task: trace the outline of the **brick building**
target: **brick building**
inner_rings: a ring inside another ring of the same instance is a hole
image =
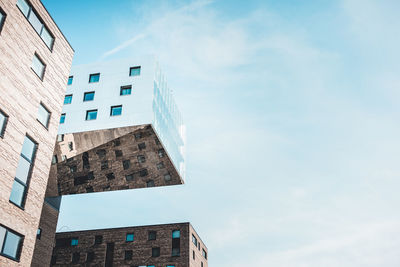
[[[0,266],[30,266],[32,258],[47,181],[57,133],[68,76],[74,52],[70,45],[45,8],[39,0],[0,0],[0,7],[0,178]]]
[[[103,266],[107,267],[118,266],[159,267],[207,267],[207,249],[193,228],[190,223],[179,223],[175,224],[170,224],[104,229],[70,232],[57,233],[55,247],[53,251],[52,262],[52,266]]]

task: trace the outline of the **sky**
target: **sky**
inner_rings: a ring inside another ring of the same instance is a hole
[[[63,198],[58,229],[64,231],[174,222],[191,222],[209,249],[209,267],[273,266],[278,267],[382,267],[400,267],[400,193],[400,140],[399,107],[400,89],[400,1],[363,0],[307,1],[294,0],[230,1],[208,0],[180,1],[124,0],[115,1],[43,0],[45,5],[75,49],[74,65],[154,53],[158,57],[187,126],[186,184],[179,186],[89,194]]]

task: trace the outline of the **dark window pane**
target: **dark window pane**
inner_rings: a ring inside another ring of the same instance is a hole
[[[125,176],[127,181],[132,181],[134,179],[134,175],[132,174],[127,175]]]
[[[155,185],[153,180],[150,180],[146,182],[147,187],[154,187]]]
[[[123,163],[123,169],[125,170],[130,168],[130,160],[124,160]]]
[[[0,110],[0,136],[4,136],[5,129],[8,118],[9,117]]]
[[[93,251],[91,251],[87,253],[87,257],[86,261],[88,262],[92,262],[94,259],[95,255]]]
[[[72,263],[77,264],[75,263],[79,263],[80,257],[80,253],[78,252],[74,252],[72,255]]]
[[[71,85],[73,81],[73,76],[69,76],[67,85]]]
[[[133,254],[132,250],[126,250],[125,253],[125,260],[131,260],[133,256]]]
[[[84,92],[84,97],[83,101],[90,101],[94,100],[95,92],[86,92],[85,94]]]
[[[86,120],[93,120],[97,119],[97,110],[90,110],[92,111],[87,111],[86,118]]]
[[[117,157],[121,157],[123,154],[121,150],[115,150],[115,156]]]
[[[155,231],[149,231],[148,234],[148,240],[156,240],[157,232]]]
[[[146,159],[144,155],[138,155],[137,158],[139,163],[145,163]]]
[[[60,120],[60,124],[63,124],[65,121],[66,114],[64,113],[62,114],[61,115]]]
[[[95,244],[101,244],[103,239],[103,236],[99,235],[96,235],[95,238]]]
[[[131,94],[132,86],[122,86],[120,89],[120,95],[129,95]]]
[[[158,247],[156,248],[152,248],[152,257],[159,257],[160,255],[160,248]]]
[[[140,150],[142,150],[146,148],[146,144],[145,143],[142,143],[138,144],[139,151]]]
[[[115,179],[114,173],[108,173],[107,175],[106,173],[107,180],[111,180]]]

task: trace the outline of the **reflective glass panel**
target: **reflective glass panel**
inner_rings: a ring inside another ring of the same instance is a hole
[[[134,235],[132,232],[131,234],[127,234],[126,236],[126,240],[127,242],[131,242],[134,241]]]
[[[180,238],[180,231],[178,230],[174,230],[172,233],[172,238]]]
[[[6,229],[0,226],[0,253],[1,251],[2,245],[4,241],[6,230]]]
[[[139,66],[135,67],[130,68],[130,76],[138,76],[140,75],[141,67]]]
[[[66,114],[61,114],[60,120],[60,124],[63,124],[65,121]]]
[[[68,82],[67,85],[71,85],[73,81],[73,76],[71,76],[68,78]]]
[[[38,116],[37,120],[38,119],[46,128],[48,125],[50,114],[49,112],[42,104],[39,107]]]
[[[16,258],[19,246],[21,239],[21,237],[9,231],[8,230],[7,234],[3,249],[3,254],[7,255],[13,258]]]
[[[122,114],[122,106],[114,106],[116,107],[112,107],[111,110],[111,116],[117,116]]]
[[[97,117],[97,110],[95,111],[87,111],[86,120],[95,120]]]
[[[25,158],[21,157],[20,158],[17,169],[16,174],[16,178],[17,178],[26,184],[27,182],[28,177],[30,169],[30,162],[28,162]]]
[[[18,0],[17,3],[17,5],[24,15],[27,17],[29,10],[29,6],[25,0]]]
[[[22,206],[22,203],[25,191],[25,187],[21,184],[18,181],[14,180],[10,198],[10,201],[19,206]]]
[[[66,95],[64,100],[64,104],[70,104],[72,101],[72,95]]]
[[[46,27],[43,27],[41,35],[42,40],[46,43],[46,44],[51,50],[53,43],[54,39],[49,32]]]
[[[100,74],[91,74],[89,79],[89,83],[98,82],[99,82]]]
[[[36,144],[28,137],[26,136],[23,144],[22,151],[21,153],[27,158],[30,160],[32,160],[35,149]]]
[[[32,25],[36,32],[40,34],[42,29],[43,25],[40,21],[37,16],[33,10],[32,10],[29,15],[29,19],[28,19],[29,21]]]
[[[84,101],[90,101],[94,100],[94,98],[95,92],[88,92],[84,94]]]
[[[43,78],[44,69],[45,67],[42,61],[35,55],[34,56],[32,64],[32,68],[35,72],[40,78]]]

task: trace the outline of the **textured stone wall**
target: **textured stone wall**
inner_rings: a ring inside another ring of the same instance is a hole
[[[107,243],[115,242],[114,253],[113,266],[127,266],[154,265],[157,267],[164,267],[168,264],[178,267],[189,267],[189,223],[181,223],[179,224],[171,224],[108,229],[59,233],[56,234],[56,239],[61,239],[78,238],[78,245],[73,247],[69,246],[65,247],[56,247],[53,252],[53,259],[56,262],[51,266],[105,266],[105,262]],[[171,256],[172,248],[172,230],[181,230],[180,251],[180,256]],[[76,264],[72,264],[72,254],[80,252],[80,261]],[[148,240],[148,231],[156,231],[156,240]],[[134,242],[126,242],[126,233],[134,233]],[[152,257],[152,248],[160,248],[160,257]],[[132,250],[132,260],[125,260],[125,250]],[[94,252],[94,260],[89,263],[86,262],[88,252]],[[101,244],[95,244],[95,235],[101,235],[103,240]]]
[[[19,263],[0,256],[0,266],[30,266],[46,187],[50,165],[54,147],[67,79],[73,56],[73,51],[39,0],[30,1],[46,25],[55,37],[53,52],[49,49],[24,16],[16,6],[16,0],[1,0],[0,5],[7,15],[4,25],[0,34],[0,109],[7,114],[9,118],[4,137],[0,139],[0,223],[12,229],[25,236]],[[26,201],[25,208],[21,209],[9,202],[10,195],[24,138],[27,133],[39,144],[37,151]],[[36,52],[47,65],[43,81],[32,71],[31,66],[33,57]],[[51,111],[50,123],[47,129],[36,120],[40,101]]]

